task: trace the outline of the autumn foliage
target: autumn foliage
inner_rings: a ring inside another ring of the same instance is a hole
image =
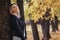
[[[24,9],[26,20],[29,20],[29,14],[31,14],[31,19],[35,21],[36,23],[40,17],[41,19],[43,14],[44,16],[45,11],[46,13],[46,8],[51,8],[51,12],[50,12],[52,15],[53,18],[55,14],[56,15],[57,15],[59,19],[60,17],[60,0],[31,0],[27,2],[24,2]]]

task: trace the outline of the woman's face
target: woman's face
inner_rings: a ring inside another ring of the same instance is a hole
[[[12,13],[17,13],[18,11],[18,6],[15,4],[11,6],[11,9]]]

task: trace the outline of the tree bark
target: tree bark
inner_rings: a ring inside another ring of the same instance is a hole
[[[33,36],[34,40],[40,40],[39,37],[38,31],[37,28],[37,23],[35,23],[33,22],[35,21],[30,19],[30,21],[32,29]]]
[[[9,40],[9,22],[8,24],[9,20],[9,16],[8,11],[8,6],[10,2],[10,0],[9,1],[5,0],[0,0],[0,40]]]

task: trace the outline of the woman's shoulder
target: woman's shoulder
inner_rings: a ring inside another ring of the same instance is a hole
[[[16,18],[16,16],[11,14],[10,15],[11,18]]]
[[[14,15],[10,15],[10,22],[12,19],[12,21],[17,19],[18,18]]]

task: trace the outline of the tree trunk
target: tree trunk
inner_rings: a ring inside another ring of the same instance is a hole
[[[24,9],[23,4],[23,0],[17,0],[17,3],[19,7],[21,16],[23,19],[24,21]]]
[[[24,11],[23,0],[17,0],[17,4],[18,4],[20,10],[20,14],[24,22],[25,22],[24,13]],[[25,27],[25,35],[26,33],[25,38],[27,38],[26,35],[27,35],[26,30],[26,24]]]
[[[8,10],[8,6],[10,2],[10,0],[9,1],[5,0],[0,0],[0,40],[9,40],[9,26],[8,21],[9,23],[8,19],[9,20]]]
[[[38,31],[37,28],[37,23],[35,23],[33,22],[35,21],[30,19],[31,26],[32,28],[33,36],[34,40],[40,40],[39,37]]]

